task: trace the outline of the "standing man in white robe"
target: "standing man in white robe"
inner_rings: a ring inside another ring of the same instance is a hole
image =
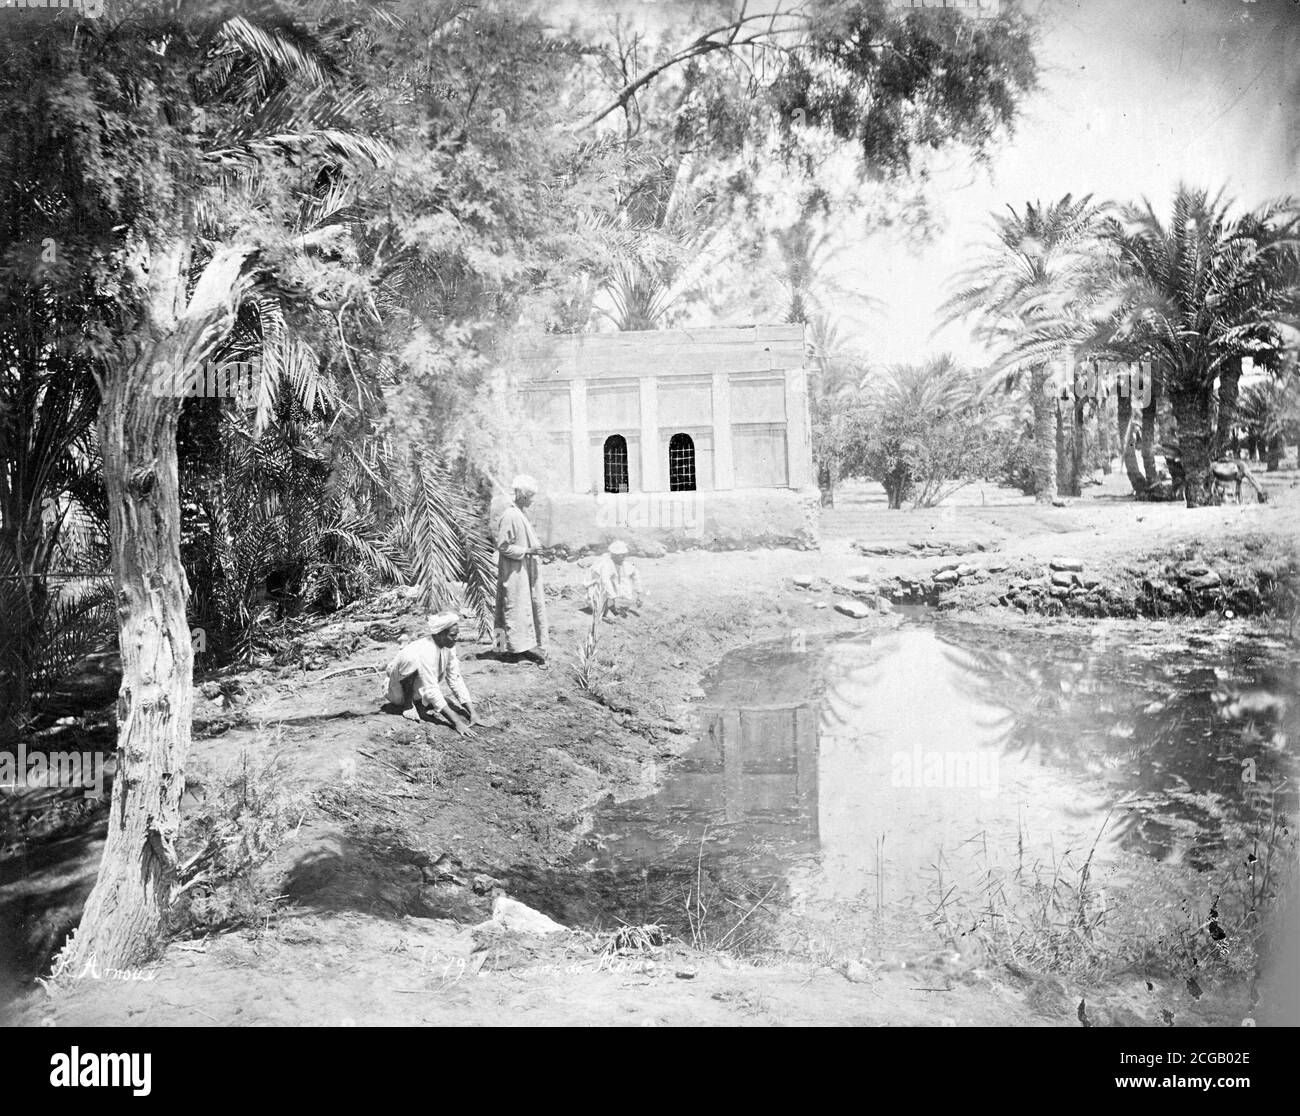
[[[547,627],[545,603],[536,553],[540,545],[537,535],[525,512],[537,491],[537,482],[529,475],[519,475],[513,480],[514,503],[506,509],[497,531],[498,577],[494,627],[504,634],[506,651],[544,664],[546,657]]]

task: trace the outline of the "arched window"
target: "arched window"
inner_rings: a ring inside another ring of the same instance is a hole
[[[606,438],[603,448],[603,461],[604,491],[608,493],[629,492],[629,478],[628,449],[626,439],[623,435],[615,434]]]
[[[683,432],[672,436],[669,443],[668,455],[670,491],[696,491],[696,470],[695,447],[692,438]]]

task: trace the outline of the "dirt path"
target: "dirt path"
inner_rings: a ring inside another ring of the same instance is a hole
[[[1071,1024],[1086,993],[1055,978],[1033,979],[945,962],[820,964],[808,959],[759,966],[670,946],[648,967],[639,956],[600,963],[588,934],[483,945],[470,928],[488,918],[495,893],[526,895],[540,874],[562,864],[601,798],[645,796],[689,740],[699,677],[728,650],[755,641],[807,638],[897,623],[888,613],[857,620],[834,610],[839,582],[929,576],[943,558],[861,554],[853,542],[886,547],[947,540],[980,544],[979,556],[1041,562],[1072,553],[1111,569],[1167,547],[1227,546],[1259,535],[1293,540],[1300,529],[1300,490],[1292,472],[1269,478],[1271,503],[1196,510],[1120,501],[1118,479],[1068,508],[1042,508],[1003,493],[963,492],[959,506],[916,513],[888,512],[868,487],[847,488],[827,517],[820,551],[686,552],[639,562],[650,597],[642,616],[604,625],[595,668],[580,682],[577,651],[591,620],[580,608],[585,570],[575,562],[546,566],[555,652],[547,669],[477,657],[474,644],[461,645],[464,675],[489,725],[473,740],[381,713],[383,667],[401,638],[419,633],[422,619],[400,592],[333,618],[309,633],[300,667],[227,673],[210,681],[198,706],[189,781],[198,788],[243,757],[280,756],[289,782],[311,800],[279,858],[287,904],[259,929],[173,946],[145,979],[91,979],[53,997],[34,992],[16,1004],[19,1021],[143,1025],[279,1023],[641,1023]],[[93,833],[55,862],[0,874],[0,904],[20,902],[48,943],[73,922],[92,880],[99,847]],[[1169,1010],[1182,1023],[1237,1022],[1248,1013],[1244,987],[1201,1000],[1133,978],[1115,981],[1091,1010],[1101,1022],[1157,1022]],[[970,586],[959,607],[1014,623],[1057,624],[995,604],[1006,587],[993,576]],[[1179,624],[1221,629],[1216,616]]]

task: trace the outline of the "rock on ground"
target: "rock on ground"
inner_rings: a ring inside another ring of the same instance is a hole
[[[517,901],[503,895],[498,895],[493,904],[492,922],[497,923],[506,930],[523,933],[547,934],[566,931],[566,928],[543,914]]]

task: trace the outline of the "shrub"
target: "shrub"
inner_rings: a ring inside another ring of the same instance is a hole
[[[181,845],[186,852],[172,914],[174,927],[180,932],[198,934],[265,922],[274,908],[278,878],[266,866],[290,829],[300,821],[306,805],[305,797],[287,786],[281,762],[276,755],[255,763],[245,750],[237,762],[209,788],[201,806],[183,822]]]
[[[977,378],[947,355],[920,365],[903,365],[863,382],[853,444],[848,454],[846,471],[875,478],[884,486],[890,507],[898,509],[909,499],[913,507],[932,507],[972,480],[997,477],[1011,428],[1009,416],[994,402],[981,397]]]

